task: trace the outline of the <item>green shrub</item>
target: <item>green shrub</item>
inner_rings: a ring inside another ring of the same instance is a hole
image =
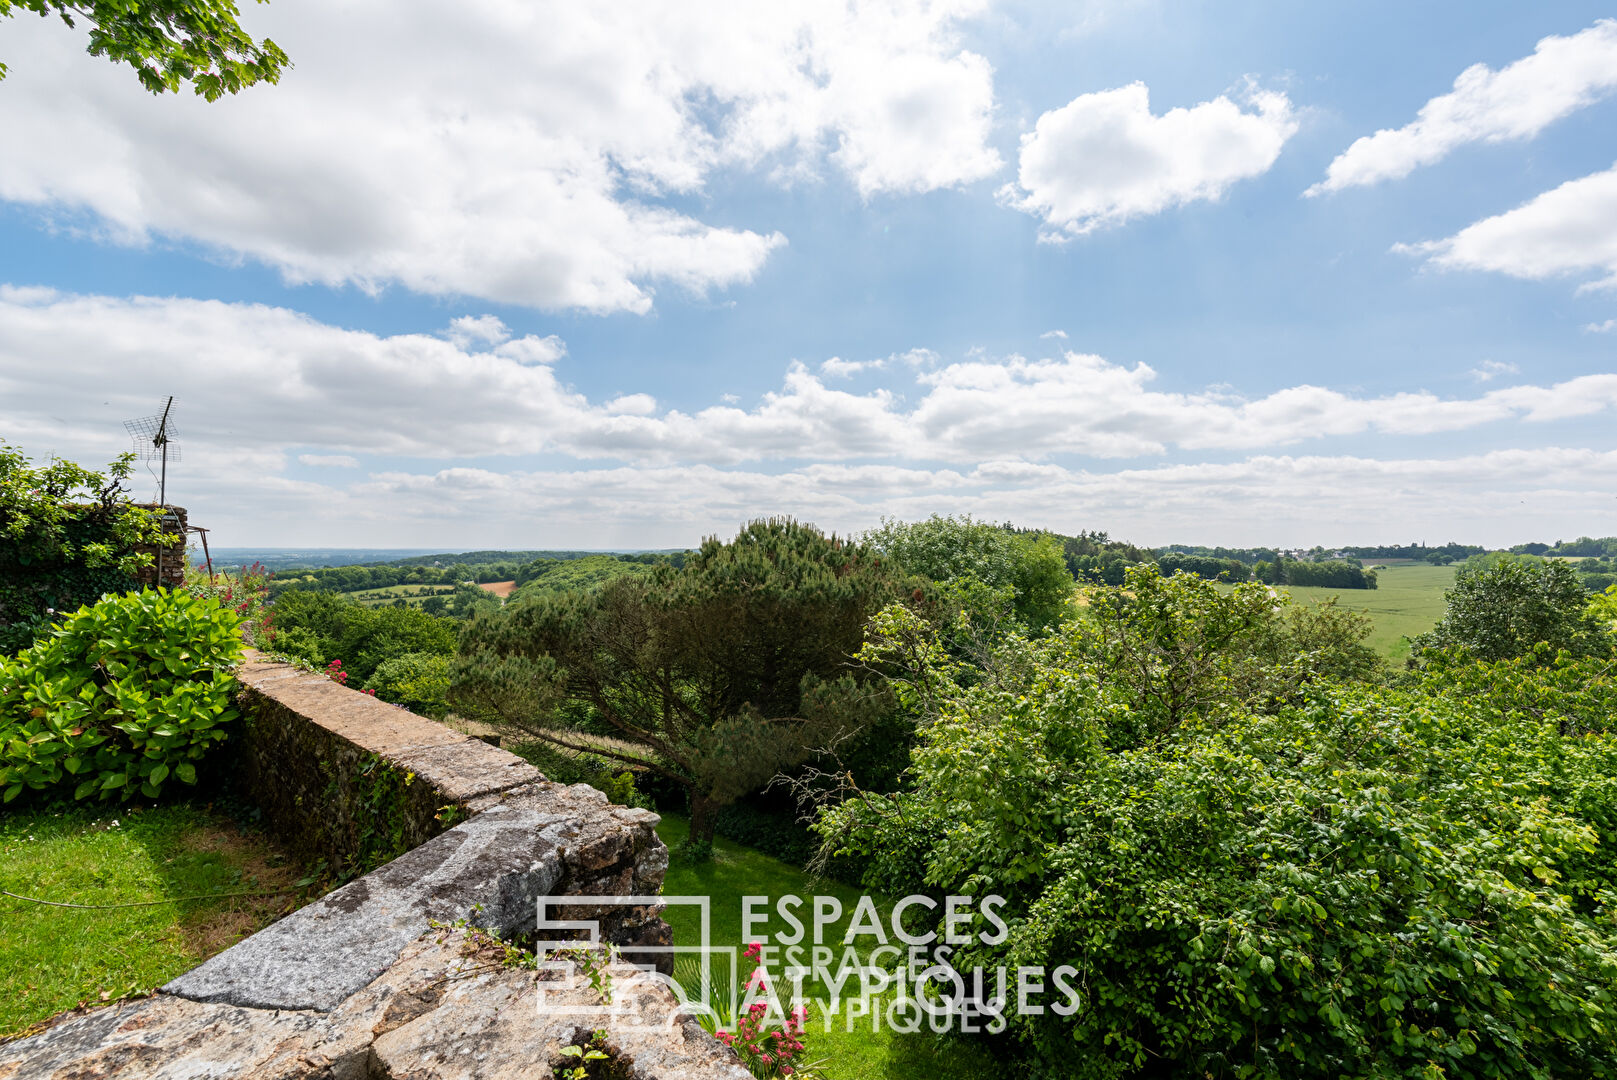
[[[449,711],[445,698],[450,680],[450,657],[435,653],[413,652],[382,661],[364,686],[382,700],[403,706],[420,715],[441,718]]]
[[[273,620],[278,632],[274,649],[322,668],[337,658],[355,682],[367,681],[384,661],[411,653],[451,654],[455,651],[457,625],[454,619],[438,617],[417,609],[402,607],[367,608],[346,598],[329,593],[292,591],[281,594],[273,603]]]
[[[59,459],[36,469],[22,452],[0,440],[0,654],[21,650],[48,631],[54,612],[72,610],[108,592],[131,588],[138,570],[152,562],[151,554],[135,554],[135,546],[156,543],[163,535],[159,517],[130,503],[122,485],[131,473],[133,454],[124,454],[102,474]]]
[[[1041,642],[1008,639],[964,684],[941,649],[913,649],[928,680],[911,679],[910,697],[926,692],[935,721],[920,730],[907,792],[850,799],[823,816],[818,829],[866,866],[866,885],[894,892],[1005,897],[1003,941],[970,941],[949,959],[958,970],[1071,966],[1083,1000],[1074,1015],[1013,1015],[1010,1028],[1051,1074],[1066,1077],[1617,1077],[1617,1035],[1608,1018],[1617,984],[1613,848],[1617,836],[1617,738],[1609,733],[1613,673],[1592,658],[1476,665],[1452,653],[1399,686],[1345,685],[1284,674],[1315,655],[1307,643],[1291,662],[1273,652],[1258,595],[1239,587],[1230,595],[1183,575],[1154,582],[1131,577],[1126,593],[1095,597],[1088,618]],[[902,612],[887,612],[871,651],[890,653]],[[1273,664],[1281,679],[1253,678],[1252,656]]]
[[[236,685],[230,670],[243,653],[238,615],[212,599],[200,599],[186,592],[157,589],[106,598],[76,611],[34,646],[0,663],[0,785],[8,802],[27,789],[43,790],[72,784],[74,797],[128,798],[138,793],[155,799],[171,777],[195,784],[197,761],[227,734],[221,727],[238,716],[230,698]]]

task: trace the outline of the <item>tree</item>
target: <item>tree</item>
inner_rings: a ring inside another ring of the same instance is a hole
[[[969,915],[948,963],[969,987],[975,971],[1042,967],[1046,978],[1064,967],[1081,996],[1078,1008],[1006,1009],[1007,1039],[997,1044],[1009,1074],[1114,1080],[1126,1077],[1391,1078],[1611,1077],[1617,1074],[1617,1039],[1607,1017],[1617,986],[1617,936],[1606,910],[1615,868],[1609,839],[1617,811],[1617,744],[1606,733],[1617,696],[1609,663],[1588,659],[1487,665],[1448,656],[1394,685],[1340,684],[1323,677],[1279,704],[1266,691],[1353,634],[1338,612],[1287,642],[1270,640],[1279,603],[1251,584],[1224,590],[1190,576],[1132,572],[1123,590],[1095,589],[1086,612],[1043,639],[1002,638],[984,666],[967,672],[922,620],[883,611],[868,651],[903,671],[899,695],[925,693],[932,722],[921,727],[905,790],[880,796],[863,790],[822,813],[816,828],[834,853],[858,860],[866,887],[891,895],[1000,896],[1003,931]],[[950,931],[942,902],[907,928],[913,934]],[[1268,654],[1272,676],[1253,669],[1253,655]],[[1034,1061],[1016,1061],[1013,1038]]]
[[[874,550],[899,562],[905,569],[942,583],[972,580],[994,589],[1011,589],[1015,616],[1036,633],[1059,623],[1073,595],[1074,583],[1062,545],[1053,537],[1039,533],[1012,533],[1008,528],[970,518],[934,515],[927,520],[909,523],[883,518],[882,526],[862,537]]]
[[[1444,594],[1448,605],[1443,618],[1432,631],[1415,640],[1418,646],[1429,648],[1458,648],[1483,661],[1498,661],[1530,655],[1543,644],[1553,651],[1581,652],[1600,645],[1591,623],[1585,619],[1588,597],[1575,571],[1564,562],[1507,556],[1489,565],[1465,565],[1456,575],[1455,585]]]
[[[844,541],[786,518],[752,522],[729,544],[710,537],[682,569],[659,565],[647,576],[621,575],[590,589],[535,596],[531,601],[470,622],[464,629],[449,702],[460,712],[570,751],[584,751],[644,767],[683,786],[690,797],[693,843],[711,844],[715,811],[891,709],[891,696],[877,680],[848,666],[870,615],[892,600],[925,595],[897,567],[867,546]],[[632,747],[588,738],[580,723],[609,732]]]
[[[71,28],[81,19],[90,27],[88,52],[134,68],[142,85],[154,93],[177,91],[182,83],[190,83],[196,93],[210,101],[261,81],[275,84],[290,61],[284,51],[271,40],[256,41],[239,25],[237,5],[231,0],[0,0],[0,16],[10,16],[19,11],[46,17],[56,13]],[[0,62],[0,80],[7,74],[6,65]]]

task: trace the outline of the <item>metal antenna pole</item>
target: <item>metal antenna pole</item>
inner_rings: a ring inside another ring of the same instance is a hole
[[[166,468],[168,457],[167,420],[174,399],[171,395],[167,401],[160,423],[156,440],[161,448],[160,498],[159,505],[166,508]]]

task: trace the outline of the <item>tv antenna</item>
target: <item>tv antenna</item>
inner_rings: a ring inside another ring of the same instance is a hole
[[[174,397],[169,396],[161,414],[126,421],[124,425],[134,441],[134,451],[139,458],[146,461],[160,461],[159,492],[158,505],[166,507],[166,471],[169,460],[180,461],[179,447],[173,444],[173,438],[177,433],[170,419]]]

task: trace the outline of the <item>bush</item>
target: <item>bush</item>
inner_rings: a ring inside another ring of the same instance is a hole
[[[1533,655],[1541,645],[1549,645],[1548,656],[1562,649],[1576,653],[1608,650],[1611,644],[1586,615],[1588,597],[1575,571],[1566,562],[1507,556],[1491,562],[1472,560],[1457,573],[1453,588],[1444,593],[1448,608],[1435,629],[1415,640],[1418,647],[1433,649],[1460,648],[1478,660],[1495,661]]]
[[[1249,585],[1225,595],[1187,575],[1153,581],[1135,575],[1118,595],[1095,597],[1092,628],[1077,623],[1045,641],[1008,640],[964,683],[938,650],[925,665],[935,722],[921,728],[908,792],[849,800],[822,817],[820,832],[866,865],[866,884],[892,892],[1005,897],[1006,937],[960,947],[950,961],[958,969],[1071,965],[1084,1000],[1077,1013],[1012,1016],[1012,1031],[1052,1074],[1067,1077],[1538,1077],[1617,1076],[1617,1036],[1606,1018],[1617,985],[1612,850],[1617,828],[1617,739],[1605,732],[1615,694],[1610,671],[1592,659],[1479,665],[1453,654],[1394,687],[1292,678],[1287,669],[1314,664],[1312,643],[1286,660]],[[890,655],[902,613],[884,613],[872,651]],[[1280,674],[1255,678],[1255,655]]]
[[[415,652],[384,660],[364,685],[364,689],[372,691],[382,700],[402,706],[423,716],[441,718],[449,711],[445,696],[450,680],[450,659],[439,653]]]
[[[0,653],[12,653],[27,646],[48,629],[54,612],[73,610],[107,593],[129,589],[139,568],[151,564],[152,555],[134,553],[136,545],[155,543],[164,536],[157,515],[130,503],[122,488],[134,457],[128,453],[111,464],[104,475],[60,459],[38,469],[17,449],[0,441]]]
[[[230,698],[236,684],[230,671],[244,650],[235,611],[183,591],[154,590],[105,598],[70,615],[44,639],[0,665],[0,785],[8,802],[27,789],[42,790],[73,784],[74,798],[158,797],[171,776],[194,785],[197,761],[227,734],[221,727],[238,716]]]
[[[453,619],[438,617],[417,609],[394,607],[368,608],[335,594],[294,590],[280,594],[273,604],[273,618],[277,633],[275,650],[322,668],[337,658],[354,681],[368,680],[385,660],[413,653],[453,654],[458,626]]]
[[[563,751],[550,744],[534,740],[516,744],[510,749],[542,772],[547,780],[564,784],[587,784],[606,794],[612,803],[648,809],[653,808],[652,800],[637,787],[635,774],[622,765],[592,754],[575,754]]]

